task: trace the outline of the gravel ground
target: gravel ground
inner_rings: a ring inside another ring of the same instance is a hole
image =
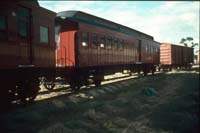
[[[98,88],[93,87],[75,94],[65,95],[65,94],[59,97],[43,100],[39,100],[35,103],[24,108],[19,108],[5,113],[1,113],[0,118],[0,132],[3,133],[92,133],[96,132],[103,133],[117,133],[115,132],[124,133],[193,133],[197,132],[198,122],[198,109],[199,101],[198,96],[199,92],[199,68],[197,67],[190,71],[175,71],[156,74],[155,76],[137,77],[132,78],[122,81],[105,84]],[[145,90],[152,88],[157,93],[153,93],[150,95],[146,94]]]

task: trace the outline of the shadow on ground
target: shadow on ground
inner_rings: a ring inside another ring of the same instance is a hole
[[[198,111],[199,99],[198,94],[199,83],[198,78],[199,80],[199,75],[197,74],[193,74],[189,73],[185,74],[179,74],[175,73],[177,74],[173,74],[169,75],[176,80],[176,78],[181,77],[182,77],[182,81],[179,87],[176,89],[174,94],[172,95],[173,97],[171,98],[165,103],[158,106],[149,117],[150,121],[151,121],[150,126],[154,128],[167,130],[170,131],[178,133],[197,133],[198,123],[198,115],[199,117]],[[174,89],[173,85],[170,89]]]
[[[25,132],[34,133],[40,133],[59,132],[57,133],[73,132],[90,133],[97,132],[116,133],[114,132],[131,133],[175,133],[193,133],[197,132],[198,122],[198,107],[199,101],[198,97],[199,79],[199,73],[194,70],[190,71],[175,71],[159,74],[152,76],[140,77],[112,84],[105,85],[95,89],[91,89],[66,97],[60,97],[50,100],[37,103],[26,108],[22,108],[9,112],[0,115],[0,123],[1,133],[4,129],[4,133],[21,133]],[[147,88],[153,88],[157,90],[158,94],[150,96],[143,93],[142,91]]]

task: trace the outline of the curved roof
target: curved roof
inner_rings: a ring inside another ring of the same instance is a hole
[[[81,11],[69,10],[71,11],[64,11],[57,13],[57,17],[59,17],[63,19],[74,20],[72,21],[83,22],[88,23],[93,25],[102,27],[113,30],[127,34],[137,36],[135,37],[142,38],[150,40],[153,40],[153,37],[144,33],[141,32],[125,26],[121,25],[105,19],[89,14],[86,13]]]

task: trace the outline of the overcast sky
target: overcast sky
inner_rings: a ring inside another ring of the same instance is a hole
[[[153,36],[156,41],[163,42],[170,42],[175,44],[179,44],[181,38],[186,37],[193,37],[195,42],[199,43],[199,13],[200,3],[196,1],[197,2],[192,2],[186,1],[182,2],[174,1],[167,1],[163,2],[159,1],[153,2],[155,1],[146,2],[148,1],[45,1],[41,0],[43,1],[39,1],[40,6],[44,7],[55,12],[58,12],[68,10],[79,10],[103,18],[107,19],[112,21],[132,28],[148,34]]]

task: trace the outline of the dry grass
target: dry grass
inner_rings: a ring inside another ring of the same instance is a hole
[[[197,68],[191,71],[174,71],[166,73],[158,74],[154,76],[141,77],[106,85],[99,88],[95,88],[67,97],[60,97],[56,99],[39,102],[26,108],[18,109],[5,114],[1,114],[0,118],[2,122],[1,125],[1,129],[12,133],[19,132],[21,133],[26,132],[33,133],[31,132],[46,133],[91,133],[96,132],[105,133],[109,132],[132,133],[181,133],[196,132],[198,118],[197,115],[198,103],[199,73]],[[158,91],[158,95],[148,96],[144,94],[142,90],[148,88],[154,88]]]

